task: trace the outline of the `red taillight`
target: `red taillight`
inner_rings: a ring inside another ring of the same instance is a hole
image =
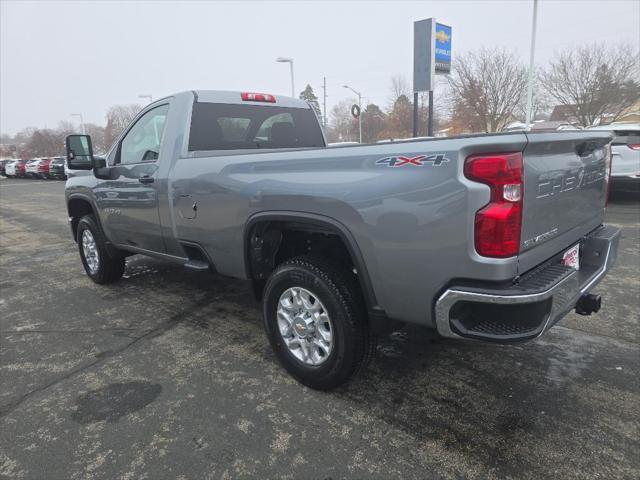
[[[640,150],[640,144],[628,144],[628,147],[633,150]]]
[[[275,103],[276,100],[274,95],[259,93],[242,92],[241,97],[243,101],[251,101],[262,102]]]
[[[469,156],[465,161],[464,170],[465,175],[468,179],[486,184],[490,187],[491,193],[490,202],[476,213],[475,222],[475,247],[478,254],[489,257],[502,258],[514,256],[519,253],[521,232],[523,195],[523,163],[521,151],[511,153],[483,154]]]

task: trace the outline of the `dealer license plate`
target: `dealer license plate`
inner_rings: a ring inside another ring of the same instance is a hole
[[[580,245],[578,244],[569,249],[563,254],[563,258],[562,263],[567,266],[576,269],[574,270],[579,270],[580,266],[579,265],[579,253]]]

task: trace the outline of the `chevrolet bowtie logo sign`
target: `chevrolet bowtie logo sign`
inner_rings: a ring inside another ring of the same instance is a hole
[[[446,43],[449,41],[450,37],[447,33],[442,30],[438,30],[436,33],[436,38],[439,42]]]

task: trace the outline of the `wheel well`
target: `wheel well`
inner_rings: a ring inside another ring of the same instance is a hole
[[[75,240],[77,236],[77,229],[78,223],[81,218],[86,215],[95,213],[90,203],[86,200],[78,198],[71,198],[68,203],[68,212],[71,223],[72,230],[74,239]],[[96,217],[96,221],[98,220]]]
[[[262,220],[250,226],[246,240],[248,277],[252,280],[255,294],[257,298],[261,298],[263,288],[271,272],[280,264],[291,258],[301,255],[312,253],[321,255],[335,260],[357,275],[361,287],[368,307],[374,304],[367,282],[366,271],[354,252],[354,246],[349,244],[344,235],[338,228],[328,225],[300,220]]]

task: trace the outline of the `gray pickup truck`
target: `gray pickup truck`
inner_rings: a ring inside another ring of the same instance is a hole
[[[123,275],[126,255],[143,254],[249,281],[261,302],[267,335],[278,359],[295,378],[312,388],[329,389],[344,383],[365,365],[375,349],[377,337],[410,322],[432,328],[442,337],[505,343],[523,342],[540,336],[574,308],[583,315],[598,311],[601,298],[589,292],[614,264],[620,230],[603,224],[609,183],[611,133],[595,131],[492,134],[327,148],[323,133],[312,107],[299,99],[247,92],[187,91],[154,102],[141,111],[104,158],[94,156],[89,136],[74,135],[67,138],[68,179],[65,190],[69,221],[87,275],[97,283],[112,283]]]

